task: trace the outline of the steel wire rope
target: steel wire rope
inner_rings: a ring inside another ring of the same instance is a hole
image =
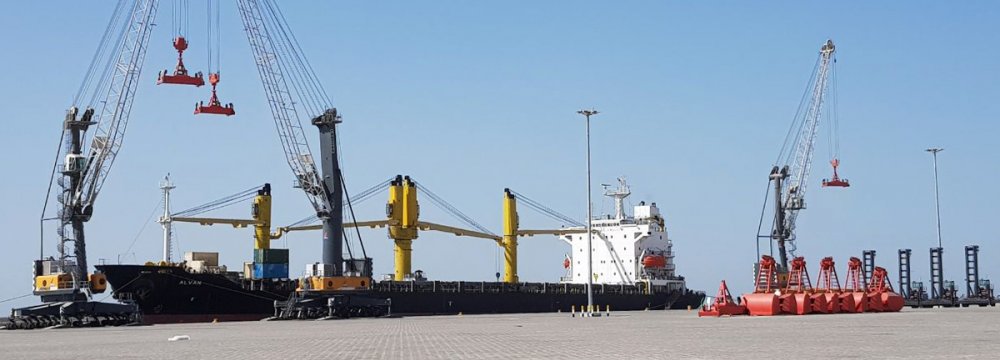
[[[288,89],[295,93],[289,93],[289,97],[294,96],[298,98],[297,102],[290,105],[294,107],[295,103],[303,107],[303,110],[310,116],[316,116],[320,115],[315,105],[310,103],[310,99],[302,89],[299,81],[300,75],[293,66],[287,54],[287,46],[278,29],[279,25],[275,23],[273,12],[270,7],[265,7],[262,12],[261,22],[269,39],[271,39],[273,48],[272,49],[286,84],[290,83],[292,87]],[[264,6],[268,5],[265,1]]]
[[[295,74],[298,76],[300,94],[306,101],[311,103],[313,113],[319,113],[323,111],[331,105],[328,97],[324,100],[323,95],[326,91],[321,91],[321,85],[319,85],[311,68],[306,65],[302,51],[289,28],[278,6],[271,1],[264,1],[270,11],[272,23],[283,40],[280,44],[284,46],[285,52],[288,57],[287,62],[296,68]]]
[[[203,204],[191,208],[176,212],[170,215],[172,217],[183,217],[197,215],[209,211],[230,206],[231,205],[248,199],[256,195],[256,194],[263,185],[259,185],[237,193]]]
[[[300,63],[286,31],[284,26],[275,12],[275,7],[270,2],[264,1],[265,5],[269,11],[265,12],[269,15],[266,19],[270,24],[269,28],[276,32],[275,34],[278,40],[276,43],[276,49],[282,59],[278,64],[283,67],[285,73],[290,74],[291,82],[295,92],[299,98],[299,102],[307,113],[319,115],[325,110],[322,102],[317,99],[316,95],[309,91],[307,84],[309,75]]]
[[[276,5],[272,5],[275,18],[280,26],[279,28],[288,42],[294,56],[296,60],[306,76],[307,84],[312,87],[312,94],[319,99],[316,100],[320,105],[326,107],[331,105],[332,103],[322,84],[317,78],[313,69],[307,58],[301,53],[303,52],[293,32],[290,31],[288,24],[280,8]]]
[[[350,214],[351,220],[355,225],[354,227],[357,234],[358,240],[362,251],[363,259],[367,259],[367,255],[361,235],[360,230],[357,226],[357,220],[351,202],[350,196],[346,190],[346,182],[344,178],[342,171],[339,175],[344,192],[345,199]]]
[[[424,186],[420,183],[415,183],[418,189],[426,193],[433,203],[437,205],[450,215],[481,232],[495,236],[498,236],[459,210]]]
[[[144,231],[155,215],[157,211],[163,203],[162,198],[153,208],[146,220],[141,227],[127,249],[123,253],[119,253],[119,255],[129,253],[132,249],[137,241],[141,236]]]
[[[302,60],[308,70],[308,74],[313,75],[314,85],[318,90],[322,97],[328,105],[333,103],[321,83],[315,76],[315,72],[309,62],[307,57],[301,56]],[[297,39],[291,31],[288,31],[291,40],[294,47],[302,51]],[[280,8],[280,7],[275,6],[276,12],[284,24],[288,24]]]
[[[299,99],[299,103],[310,116],[319,116],[324,109],[322,105],[316,101],[315,97],[310,94],[305,85],[305,77],[307,76],[298,65],[295,60],[292,47],[282,24],[275,11],[276,6],[266,1],[262,1],[268,16],[264,19],[269,23],[268,29],[274,32],[270,33],[272,37],[277,39],[275,50],[281,58],[279,65],[283,66],[284,71],[290,75],[292,85]]]
[[[770,189],[771,187],[771,180],[769,180],[766,185],[766,189],[759,222],[757,232],[756,242],[757,254],[758,259],[760,256],[760,239],[765,236],[760,233],[762,227],[763,221],[767,207]],[[773,233],[774,228],[776,219],[770,223],[772,223],[771,232]],[[773,245],[771,245],[771,252],[773,255]],[[769,240],[770,245],[773,241]],[[770,235],[766,236],[770,239]]]
[[[799,138],[798,134],[801,134],[801,129],[805,122],[803,117],[801,118],[803,109],[806,105],[806,99],[813,87],[821,60],[820,57],[816,62],[806,86],[804,90],[792,122],[789,128],[784,141],[778,155],[775,165],[787,163],[786,155],[790,157],[796,146],[789,147],[789,145],[794,145],[798,143]],[[792,133],[796,134],[793,139]],[[784,150],[789,149],[787,154]],[[798,129],[795,128],[798,124]]]
[[[118,94],[120,107],[116,113],[119,118],[113,118],[111,127],[107,130],[109,138],[105,140],[105,144],[114,144],[119,143],[119,149],[112,151],[101,151],[98,157],[96,169],[98,175],[91,177],[91,183],[86,201],[87,204],[92,204],[107,178],[106,170],[102,176],[103,163],[111,153],[111,159],[106,168],[110,169],[116,159],[116,154],[124,144],[117,138],[124,135],[128,124],[127,120],[123,123],[119,120],[128,118],[134,102],[135,87],[129,84],[138,80],[138,73],[141,69],[146,50],[146,43],[153,26],[143,26],[140,33],[136,35],[132,57],[128,63],[136,66],[128,71],[123,84],[125,91]],[[151,23],[155,17],[155,3],[150,3],[149,7],[154,9],[146,9],[145,18],[137,21]],[[107,107],[109,103],[105,102],[103,108]],[[100,121],[104,121],[103,116],[104,110]],[[97,130],[101,131],[100,124]],[[112,90],[109,86],[108,93]],[[118,129],[120,125],[122,127],[120,131]],[[120,102],[124,98],[124,103]]]
[[[837,73],[836,58],[834,58],[831,67],[831,89],[830,94],[831,102],[831,106],[827,107],[830,112],[830,121],[833,125],[833,129],[832,131],[834,138],[833,151],[834,151],[833,155],[839,159],[840,144],[839,115],[839,99],[837,90],[838,88],[838,78]]]
[[[64,142],[65,132],[64,130],[59,139],[59,143],[57,147],[56,154],[50,175],[50,179],[48,183],[46,195],[43,204],[43,208],[40,217],[40,258],[44,257],[44,222],[46,218],[45,214],[46,214],[49,201],[52,191],[53,183],[56,178],[56,171],[58,167],[58,164],[62,154],[62,149]],[[69,199],[64,199],[65,201]]]
[[[371,198],[380,191],[386,189],[392,180],[390,179],[373,186],[355,195],[351,202],[353,204],[359,204]],[[320,220],[317,215],[313,214],[291,224],[285,227],[295,227],[316,222]],[[342,205],[346,207],[348,205],[346,201]]]
[[[84,78],[73,99],[73,105],[76,106],[80,100],[81,96],[90,91],[90,86],[93,82],[93,75],[99,64],[100,60],[104,58],[104,54],[107,50],[108,39],[112,32],[117,26],[115,25],[118,21],[124,8],[125,0],[119,0],[114,10],[107,26],[96,49]]]
[[[521,200],[526,206],[555,220],[563,222],[566,224],[576,226],[585,226],[585,224],[574,219],[544,205],[524,195],[511,189],[511,193]]]
[[[104,68],[98,78],[98,81],[93,88],[90,99],[88,103],[91,107],[97,102],[97,98],[102,92],[98,89],[106,88],[105,98],[111,90],[110,86],[106,86],[107,82],[111,80],[109,75],[117,63],[115,54],[121,55],[121,49],[124,45],[124,41],[125,35],[128,29],[128,22],[125,18],[131,19],[131,15],[119,15],[118,19],[113,20],[114,26],[118,28],[113,42],[109,44],[113,45],[105,52],[107,57],[104,62]],[[134,2],[128,12],[128,14],[133,14],[135,6],[138,6],[138,2]],[[102,117],[103,109],[102,113],[96,115],[100,118]]]
[[[290,165],[297,175],[313,174],[312,178],[305,179],[311,182],[318,182],[319,180],[314,163],[306,163],[303,156],[311,153],[307,138],[298,135],[302,135],[302,124],[291,92],[284,92],[291,103],[285,104],[283,97],[272,103],[272,107],[282,111],[277,111],[285,116],[274,118],[280,134],[287,140],[282,142],[288,149],[286,153],[290,159]],[[261,42],[260,50],[269,52],[270,56],[262,57],[277,65],[278,72],[268,72],[268,76],[276,88],[282,84],[287,88],[289,81],[283,74],[286,70],[280,53],[273,39],[270,43]],[[264,15],[260,14],[259,19],[258,37],[274,38],[270,31]],[[329,206],[326,199],[318,198],[323,204],[313,203],[314,207],[318,210]],[[280,89],[274,88],[275,92],[280,93]],[[297,165],[301,170],[296,169]],[[270,49],[265,48],[270,45]],[[304,154],[302,150],[308,152]]]
[[[10,298],[2,300],[0,300],[0,303],[4,303],[15,300],[31,296],[35,295],[33,293],[29,293],[29,294],[24,295]]]

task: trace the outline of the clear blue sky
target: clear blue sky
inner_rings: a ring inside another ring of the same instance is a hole
[[[914,279],[928,280],[927,249],[935,243],[931,157],[922,149],[940,145],[941,191],[947,279],[962,281],[962,246],[982,244],[983,274],[1000,275],[997,208],[1000,199],[997,139],[1000,132],[999,4],[983,1],[872,4],[867,2],[625,2],[340,2],[314,1],[283,4],[294,31],[345,120],[341,130],[348,187],[354,192],[397,174],[409,174],[491,229],[500,232],[502,189],[507,186],[581,220],[585,215],[584,128],[576,109],[593,106],[604,112],[593,120],[594,183],[609,182],[625,174],[633,184],[633,201],[656,201],[665,213],[680,273],[688,277],[690,287],[713,291],[721,278],[743,292],[750,283],[756,225],[769,171],[823,41],[830,37],[837,43],[842,172],[854,184],[850,189],[822,190],[818,181],[829,174],[825,142],[818,148],[807,210],[799,217],[799,248],[814,272],[819,258],[832,254],[843,268],[847,258],[872,248],[895,280],[896,249],[914,248]],[[289,223],[311,212],[285,164],[234,4],[223,3],[222,101],[236,103],[237,117],[193,117],[193,103],[208,98],[208,89],[155,86],[156,71],[174,66],[169,30],[171,1],[162,4],[125,143],[88,226],[90,260],[141,262],[160,258],[160,227],[148,220],[160,197],[157,182],[169,171],[176,182],[175,209],[190,207],[267,181],[274,185],[276,223]],[[0,254],[0,300],[30,293],[30,261],[38,255],[38,220],[61,122],[114,4],[61,2],[56,12],[48,2],[15,2],[0,17],[6,39],[0,95],[4,105],[3,143],[8,150],[0,190],[4,250]],[[414,266],[436,279],[489,280],[496,269],[496,248],[487,241],[424,232],[414,245]],[[251,231],[178,225],[181,251],[218,250],[224,263],[237,268],[251,255]],[[557,281],[566,245],[553,237],[521,239],[521,280]],[[187,60],[192,71],[206,68],[203,7],[195,4]],[[318,258],[319,234],[289,235],[294,274]],[[383,230],[363,234],[378,273],[391,273],[392,247]],[[381,218],[385,194],[359,206],[361,219]],[[559,225],[524,209],[522,226],[534,228]],[[426,201],[423,219],[457,224]],[[212,215],[247,217],[248,207],[235,207]],[[0,310],[36,302],[28,298],[0,304]],[[597,201],[597,210],[610,210],[610,202]]]

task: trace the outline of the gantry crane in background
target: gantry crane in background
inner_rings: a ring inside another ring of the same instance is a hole
[[[835,46],[832,40],[827,40],[821,47],[816,65],[807,88],[807,94],[803,97],[775,164],[772,168],[769,177],[769,191],[773,185],[773,201],[774,215],[770,234],[759,234],[764,222],[763,211],[758,231],[758,238],[768,238],[772,240],[772,254],[773,244],[777,244],[779,261],[778,279],[782,287],[788,271],[788,254],[795,256],[796,222],[799,211],[806,208],[805,195],[815,147],[820,118],[830,113],[825,111],[826,100],[831,92],[830,80],[835,62]],[[825,181],[823,186],[848,186],[847,180],[840,180],[836,173],[839,160],[835,158],[831,163],[834,167],[834,179]],[[758,240],[758,259],[761,254]]]
[[[101,273],[90,274],[87,259],[85,225],[93,216],[95,203],[122,146],[158,5],[156,0],[123,1],[119,2],[79,89],[65,117],[58,152],[41,219],[58,221],[58,257],[45,258],[43,232],[39,259],[34,262],[34,294],[40,296],[43,305],[12,310],[10,327],[69,326],[119,324],[135,321],[139,315],[135,306],[127,304],[112,304],[91,301],[92,294],[106,291],[107,281]],[[59,208],[55,216],[48,215],[49,198],[54,193]]]

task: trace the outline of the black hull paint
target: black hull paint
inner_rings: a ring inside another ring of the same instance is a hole
[[[274,315],[274,300],[286,300],[296,284],[291,280],[241,280],[234,275],[189,273],[182,268],[167,266],[126,265],[98,265],[98,269],[106,274],[117,299],[135,301],[149,323],[243,320],[258,320]],[[364,292],[372,297],[391,299],[393,314],[408,315],[522,313],[570,311],[574,306],[578,312],[586,302],[586,294],[563,290],[563,284],[537,284],[533,289],[478,282],[462,283],[467,289],[408,289],[400,283],[385,283],[376,284],[373,290]],[[631,292],[614,292],[619,288],[609,286],[609,291],[595,291],[594,302],[603,311],[609,307],[613,311],[698,308],[704,299],[704,293],[688,291],[653,291],[649,294]],[[538,291],[538,286],[549,286],[547,291]]]

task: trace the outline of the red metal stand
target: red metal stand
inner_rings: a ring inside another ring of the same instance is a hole
[[[727,316],[738,315],[744,315],[748,312],[746,306],[737,304],[733,300],[727,286],[725,281],[723,280],[720,285],[718,293],[710,307],[703,307],[698,313],[698,317],[713,316],[717,317],[725,315]]]
[[[159,73],[157,84],[168,84],[189,85],[193,85],[197,87],[204,85],[204,81],[202,73],[198,72],[193,76],[188,75],[188,72],[183,63],[183,52],[187,49],[188,44],[185,38],[181,36],[179,36],[175,39],[173,44],[178,53],[178,62],[172,75],[165,70]]]
[[[774,294],[775,288],[776,264],[774,258],[767,255],[763,255],[759,267],[758,276],[756,280],[755,289],[754,293],[743,295],[743,305],[745,305],[750,315],[755,316],[770,316],[779,314],[781,310],[778,296]]]
[[[861,260],[856,257],[850,257],[848,267],[847,280],[842,297],[851,299],[849,300],[845,299],[844,302],[853,302],[853,308],[845,308],[844,310],[848,312],[853,312],[862,313],[869,310],[869,303],[866,297],[865,289],[861,280],[862,266]]]
[[[209,80],[212,87],[212,94],[208,105],[203,105],[202,101],[195,106],[194,114],[214,114],[230,116],[235,115],[235,111],[232,103],[226,104],[224,107],[218,99],[216,91],[216,86],[220,80],[219,73],[213,73],[209,75]]]
[[[868,294],[870,306],[874,308],[877,306],[880,311],[889,312],[898,312],[905,306],[905,300],[898,294],[894,293],[888,278],[887,271],[881,267],[875,267],[872,277],[871,282],[868,287]]]
[[[832,257],[826,257],[820,262],[821,267],[819,277],[817,281],[816,290],[822,294],[825,299],[826,313],[838,313],[842,311],[850,312],[850,309],[854,309],[853,297],[845,297],[841,296],[841,289],[835,267],[835,263]]]

